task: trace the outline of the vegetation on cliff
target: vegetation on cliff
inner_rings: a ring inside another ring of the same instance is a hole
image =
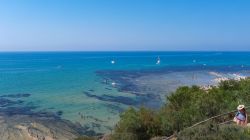
[[[249,140],[250,138],[250,129],[245,128],[240,126],[234,125],[219,125],[211,123],[207,123],[209,124],[200,125],[196,127],[183,130],[177,135],[178,140]]]
[[[215,86],[208,90],[204,90],[197,86],[187,87],[188,86],[179,87],[176,91],[166,98],[166,103],[161,109],[156,111],[141,107],[140,109],[129,108],[128,110],[121,114],[121,119],[117,124],[111,137],[112,140],[122,139],[127,140],[144,140],[149,139],[155,136],[169,136],[174,133],[179,132],[179,139],[183,139],[183,137],[187,137],[193,133],[197,133],[196,137],[204,130],[206,134],[203,136],[210,137],[214,137],[219,136],[218,134],[225,134],[232,131],[231,136],[227,139],[232,139],[237,136],[240,137],[244,135],[249,136],[249,133],[242,133],[246,131],[241,129],[241,128],[229,125],[220,129],[219,126],[213,125],[215,127],[207,127],[205,123],[203,129],[199,128],[193,128],[190,130],[182,130],[185,128],[192,126],[193,124],[213,116],[227,112],[233,110],[235,110],[238,104],[245,104],[250,103],[250,78],[239,81],[231,80],[222,82],[217,86]],[[229,115],[212,121],[219,123],[231,117]],[[210,128],[216,132],[210,134],[210,131],[205,131],[205,129],[211,130],[208,128]]]

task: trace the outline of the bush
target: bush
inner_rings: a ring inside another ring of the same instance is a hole
[[[160,134],[160,130],[159,125],[156,120],[156,117],[154,112],[150,110],[145,108],[140,108],[137,112],[135,109],[131,108],[121,114],[121,118],[116,127],[115,128],[115,133],[110,137],[113,139],[140,140],[145,140],[150,138],[153,136],[159,135]]]
[[[77,140],[98,140],[98,139],[94,137],[82,136],[81,137],[74,139]]]
[[[201,125],[197,127],[193,128],[189,128],[182,131],[177,135],[177,140],[238,140],[242,139],[243,140],[250,139],[250,135],[247,133],[247,129],[239,126],[233,125],[227,125],[219,126],[215,124],[208,124],[204,125]]]

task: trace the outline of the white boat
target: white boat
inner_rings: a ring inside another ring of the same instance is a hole
[[[111,83],[112,86],[116,86],[116,83],[114,82]]]
[[[113,60],[112,59],[111,64],[115,64],[115,61]]]
[[[158,56],[156,64],[160,64],[160,57]]]

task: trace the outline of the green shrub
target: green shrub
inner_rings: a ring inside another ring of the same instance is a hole
[[[247,129],[239,126],[233,125],[227,125],[219,126],[215,124],[208,124],[204,125],[201,125],[194,128],[191,128],[185,129],[178,134],[177,139],[178,140],[245,140],[250,139],[250,135],[247,133]]]
[[[138,135],[139,134],[131,133],[118,133],[116,132],[115,134],[111,135],[111,136],[110,140],[139,140]]]
[[[121,118],[116,127],[115,128],[115,132],[112,136],[112,139],[124,139],[125,136],[127,140],[144,140],[148,139],[153,136],[159,135],[161,133],[160,130],[159,126],[160,126],[155,119],[157,119],[154,117],[156,117],[154,112],[150,110],[145,108],[140,108],[137,112],[135,109],[131,108],[121,114]]]
[[[77,140],[98,140],[98,139],[94,137],[82,136],[81,137],[74,139]]]

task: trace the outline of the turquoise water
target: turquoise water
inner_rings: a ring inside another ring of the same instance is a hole
[[[8,106],[34,106],[33,111],[61,112],[60,117],[74,122],[78,122],[89,127],[97,132],[109,132],[119,118],[119,113],[123,110],[130,106],[136,106],[145,105],[157,108],[164,102],[164,96],[178,86],[188,84],[210,84],[215,76],[206,74],[209,72],[218,72],[221,74],[231,74],[235,73],[248,76],[250,67],[250,52],[38,52],[4,52],[0,54],[0,96],[6,95],[29,94],[30,96],[21,98],[22,102],[18,104],[13,104]],[[160,65],[155,64],[159,55],[161,61]],[[156,97],[153,101],[148,100],[152,95]],[[195,79],[191,83],[189,79]],[[115,64],[110,63],[114,60]]]

